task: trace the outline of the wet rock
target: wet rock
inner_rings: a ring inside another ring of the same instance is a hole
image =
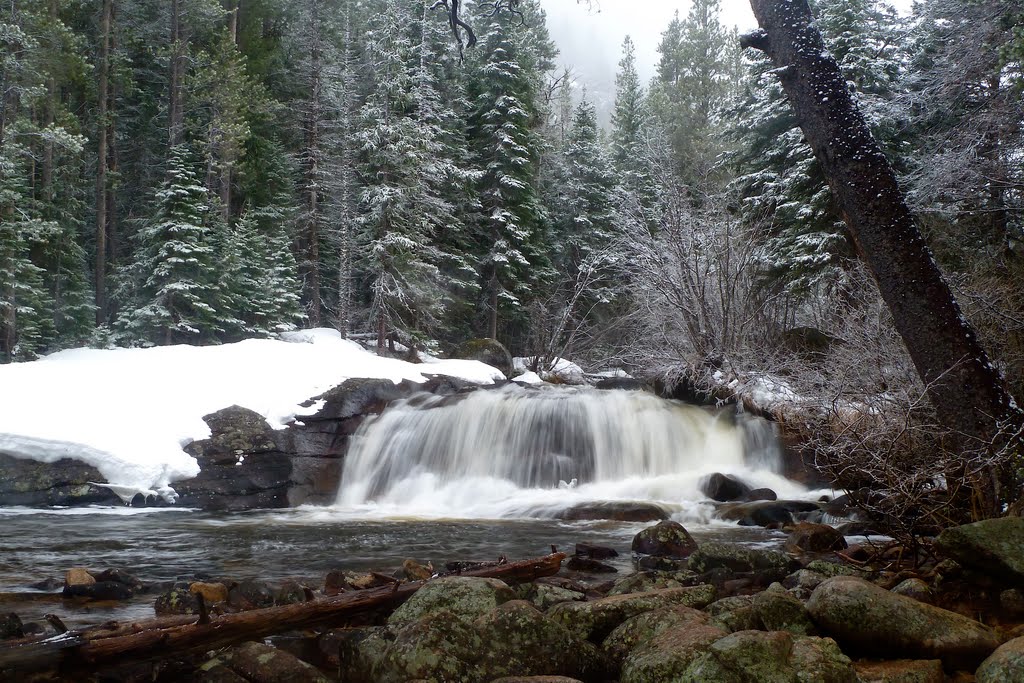
[[[935,540],[935,550],[942,554],[955,560],[963,566],[1014,584],[1024,584],[1024,517],[1005,517],[986,520],[943,530]]]
[[[790,552],[825,552],[844,549],[848,546],[842,534],[832,527],[824,524],[816,524],[808,522],[800,522],[791,529],[785,543],[785,549]]]
[[[785,631],[795,635],[816,635],[816,630],[804,603],[787,592],[781,585],[776,583],[753,597],[752,606],[764,630],[771,631]]]
[[[611,596],[597,600],[584,602],[561,603],[548,610],[548,615],[581,637],[592,642],[600,642],[616,627],[627,619],[656,608],[679,605],[701,609],[716,598],[714,586],[702,585],[693,587],[675,588]]]
[[[850,659],[844,655],[833,640],[825,638],[795,637],[785,632],[742,631],[725,636],[712,644],[692,661],[679,681],[714,681],[718,683],[745,683],[749,681],[791,683],[857,683],[857,676]]]
[[[727,635],[724,631],[708,624],[686,623],[674,628],[668,628],[654,635],[631,650],[624,660],[620,679],[621,683],[664,683],[668,681],[683,681],[682,675],[686,672],[690,664],[714,643]],[[711,681],[715,679],[694,679]]]
[[[111,581],[102,581],[89,584],[81,584],[68,586],[63,589],[63,596],[67,598],[75,598],[99,601],[127,600],[133,597],[134,593],[130,587],[120,583]]]
[[[566,569],[574,571],[589,573],[617,573],[618,569],[610,565],[591,558],[576,556],[569,558],[565,565]]]
[[[606,520],[630,522],[644,522],[668,519],[670,515],[667,510],[653,503],[639,502],[594,502],[575,505],[557,514],[555,518],[571,521]]]
[[[284,680],[293,683],[329,683],[329,679],[314,667],[283,651],[262,643],[251,642],[226,649],[204,664],[200,669],[208,671],[219,667],[232,671],[251,683],[279,683]]]
[[[299,604],[308,601],[307,593],[311,592],[308,587],[294,580],[288,580],[281,584],[274,593],[274,605]]]
[[[897,656],[941,659],[949,667],[967,667],[975,665],[990,654],[999,644],[997,637],[989,628],[967,617],[890,592],[859,578],[841,576],[824,581],[812,594],[807,607],[816,625],[826,634],[833,637],[851,651],[874,657]]]
[[[901,582],[891,589],[893,593],[911,598],[924,603],[931,603],[933,599],[932,591],[928,584],[918,578],[908,578]]]
[[[246,579],[228,588],[228,604],[236,609],[247,610],[256,609],[273,606],[274,602],[274,591],[268,582],[250,579]]]
[[[515,598],[513,591],[502,581],[490,578],[470,577],[445,577],[428,582],[390,616],[388,623],[393,626],[399,626],[416,621],[425,615],[443,610],[461,619],[469,621],[485,614],[499,605]]]
[[[786,554],[773,550],[755,549],[727,543],[712,542],[701,544],[688,560],[688,566],[693,572],[704,573],[720,568],[735,572],[749,572],[756,573],[771,581],[781,580],[800,565]]]
[[[575,555],[600,560],[610,559],[619,556],[618,551],[609,547],[583,543],[577,543],[575,546]]]
[[[1001,646],[979,666],[976,672],[976,683],[1006,683],[1012,681],[1024,681],[1024,636],[1006,642]]]
[[[405,559],[403,563],[402,571],[406,579],[410,581],[425,581],[430,579],[433,574],[433,569],[432,565],[423,565],[411,559]]]
[[[23,622],[17,614],[13,613],[8,613],[0,616],[0,640],[22,638],[25,636],[24,627]]]
[[[121,499],[109,489],[88,483],[105,481],[103,475],[94,467],[73,459],[64,459],[51,463],[46,463],[0,454],[0,506],[21,506],[34,507],[67,506],[71,507],[95,504],[117,505],[122,503]]]
[[[64,586],[66,588],[74,586],[89,585],[96,583],[95,577],[84,568],[71,568],[65,573]]]
[[[51,577],[38,581],[28,585],[28,587],[38,591],[51,592],[62,589],[64,585],[64,581]]]
[[[683,559],[689,557],[697,548],[697,544],[683,526],[677,522],[665,520],[643,530],[634,537],[631,548],[633,552],[647,555],[677,559]]]
[[[710,625],[710,616],[696,609],[682,606],[655,609],[628,619],[613,630],[604,640],[601,646],[602,650],[608,655],[615,670],[619,670],[627,656],[640,645],[647,642],[659,634],[670,629],[683,629]]]
[[[722,474],[717,472],[703,478],[700,482],[699,487],[700,491],[710,499],[720,502],[736,501],[742,499],[751,491],[751,487],[734,476]]]
[[[776,501],[778,498],[777,493],[773,490],[769,488],[759,488],[750,490],[743,498],[743,501],[747,502],[762,501]]]
[[[945,683],[946,677],[940,660],[910,660],[905,659],[885,661],[860,661],[853,664],[862,683]]]
[[[711,623],[729,633],[748,630],[756,630],[761,628],[761,620],[753,604],[754,596],[732,596],[715,601],[706,607],[705,611],[711,618]]]
[[[183,614],[200,614],[199,600],[196,594],[192,593],[186,588],[177,587],[179,588],[173,588],[157,597],[154,608],[157,615]]]
[[[483,338],[469,340],[460,345],[451,356],[453,358],[479,361],[496,368],[502,372],[507,379],[511,379],[515,374],[512,355],[505,346],[495,339],[491,338]]]
[[[202,596],[207,605],[212,605],[216,603],[228,602],[228,588],[222,583],[192,582],[189,587],[189,592]]]
[[[701,583],[700,576],[695,573],[683,570],[676,572],[652,571],[645,571],[634,573],[615,582],[607,595],[617,595],[631,593],[640,593],[660,589],[693,586]]]
[[[818,504],[805,501],[765,501],[726,503],[719,506],[716,514],[724,520],[736,522],[742,526],[760,526],[770,528],[779,528],[793,524],[796,518],[819,510]]]

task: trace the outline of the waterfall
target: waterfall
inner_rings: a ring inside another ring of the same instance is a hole
[[[548,516],[579,502],[624,500],[657,502],[677,511],[700,502],[699,479],[714,471],[736,475],[753,486],[770,486],[783,495],[794,495],[803,489],[778,475],[779,450],[770,424],[755,417],[723,411],[719,413],[637,391],[557,387],[528,388],[510,385],[447,397],[423,393],[391,405],[381,415],[366,421],[352,438],[336,506],[388,515],[485,518]]]

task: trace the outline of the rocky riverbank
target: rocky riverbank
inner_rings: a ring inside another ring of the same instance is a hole
[[[176,656],[171,638],[160,660],[89,670],[3,670],[26,633],[59,639],[59,624],[25,625],[11,615],[3,621],[0,680],[211,681],[434,681],[443,682],[533,681],[655,683],[678,681],[830,683],[841,682],[1002,683],[1024,679],[1024,519],[1006,518],[949,529],[928,545],[929,553],[914,559],[906,549],[876,544],[828,551],[829,527],[804,524],[792,529],[785,552],[723,543],[696,544],[682,526],[664,521],[639,533],[630,548],[641,571],[620,576],[609,573],[603,562],[617,549],[581,545],[557,575],[523,582],[521,573],[503,580],[446,573],[472,570],[476,565],[454,563],[442,571],[407,560],[394,574],[331,572],[320,586],[206,579],[160,588],[155,610],[187,628],[198,619],[214,636],[224,615],[249,614],[256,620],[287,618],[291,627],[199,655]],[[69,571],[65,593],[76,599],[115,599],[143,587],[135,579],[111,571],[102,576]],[[296,617],[329,601],[364,596],[377,607],[334,621]]]

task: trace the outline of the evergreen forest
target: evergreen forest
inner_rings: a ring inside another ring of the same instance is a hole
[[[866,408],[913,425],[931,418],[922,387],[769,63],[721,23],[720,0],[696,0],[663,29],[655,78],[643,82],[630,38],[622,44],[611,123],[603,127],[586,85],[561,68],[538,1],[462,3],[462,18],[475,29],[475,46],[460,44],[443,9],[425,0],[12,0],[0,10],[0,360],[20,362],[68,347],[223,343],[299,327],[334,327],[344,335],[442,352],[469,338],[495,337],[518,356],[573,358],[589,369],[626,368],[708,391],[745,382],[772,396],[811,402],[833,418]],[[1021,0],[923,0],[905,17],[880,0],[816,0],[815,22],[892,165],[938,265],[1014,393],[1024,395],[1024,162]]]

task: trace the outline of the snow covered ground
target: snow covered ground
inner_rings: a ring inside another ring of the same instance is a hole
[[[202,416],[236,403],[263,415],[273,427],[282,427],[298,416],[315,412],[318,406],[304,409],[297,405],[353,377],[425,382],[425,374],[454,376],[486,385],[504,377],[497,369],[476,361],[430,359],[420,365],[379,357],[327,328],[288,333],[280,340],[254,340],[209,347],[178,346],[113,350],[75,349],[56,353],[37,361],[0,366],[0,453],[47,462],[71,457],[97,467],[112,489],[127,501],[138,492],[174,500],[173,482],[194,477],[199,470],[196,460],[181,450],[192,441],[210,436]]]

